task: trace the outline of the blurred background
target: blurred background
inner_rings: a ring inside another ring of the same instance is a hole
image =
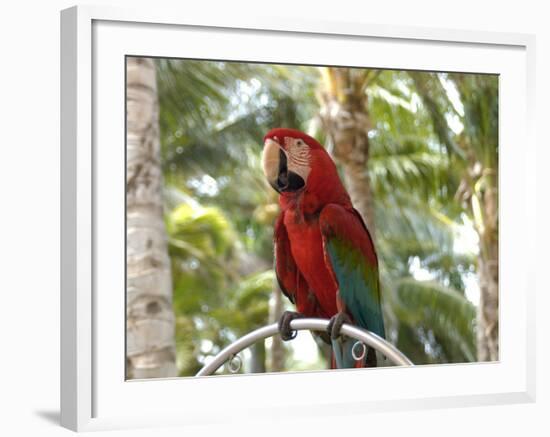
[[[127,57],[127,139],[127,378],[192,376],[222,348],[249,331],[277,320],[284,309],[294,309],[278,289],[273,272],[272,225],[278,213],[277,195],[265,181],[260,165],[263,135],[273,127],[290,127],[305,131],[324,144],[336,162],[353,201],[374,236],[380,262],[382,298],[387,338],[416,364],[457,363],[498,360],[498,77],[494,75],[307,66]],[[295,340],[284,344],[277,335],[241,353],[243,373],[327,369],[326,349],[319,346],[309,332],[301,332]]]

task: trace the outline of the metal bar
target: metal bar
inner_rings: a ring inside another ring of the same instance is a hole
[[[229,345],[217,354],[212,361],[203,367],[195,376],[206,376],[211,375],[231,357],[260,340],[271,337],[279,333],[277,322],[252,331]],[[405,366],[413,366],[413,363],[401,352],[390,343],[373,333],[349,324],[343,324],[341,331],[344,335],[361,341],[383,354],[391,361],[395,364]],[[299,331],[304,330],[325,331],[329,323],[329,320],[316,318],[304,318],[292,320],[290,325],[293,330]]]

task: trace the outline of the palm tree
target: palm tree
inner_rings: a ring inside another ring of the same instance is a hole
[[[163,218],[162,193],[162,174],[160,166],[160,155],[156,77],[154,65],[151,59],[130,57],[127,60],[127,103],[127,177],[126,181],[127,223],[127,345],[126,374],[128,378],[170,377],[176,375],[174,332],[174,317],[172,307],[172,287],[170,262],[167,251],[166,233]]]
[[[470,200],[469,204],[480,241],[480,253],[478,264],[480,291],[480,300],[478,318],[478,356],[481,361],[495,361],[499,359],[498,285],[499,281],[498,272],[499,267],[498,250],[498,79],[494,76],[475,76],[460,74],[453,74],[449,77],[455,84],[460,94],[464,107],[464,135],[461,139],[462,147],[467,150],[468,160],[468,177],[464,179],[466,189],[460,194],[463,201]]]
[[[344,174],[344,179],[354,204],[366,220],[370,231],[377,229],[375,237],[381,264],[381,277],[385,315],[389,338],[418,363],[474,361],[475,355],[472,351],[472,305],[452,286],[463,287],[458,271],[461,267],[468,268],[471,259],[457,257],[453,252],[453,218],[441,207],[449,201],[440,195],[440,182],[449,178],[447,157],[429,145],[434,139],[430,128],[431,120],[414,102],[413,84],[405,72],[326,67],[323,71],[320,115],[334,156]],[[416,257],[420,259],[424,267],[437,274],[440,280],[449,282],[445,287],[415,280],[411,277],[410,260]]]
[[[333,147],[332,154],[342,166],[347,187],[353,203],[364,219],[370,232],[374,238],[375,230],[374,209],[370,179],[367,170],[369,155],[369,139],[368,134],[371,127],[368,111],[368,99],[366,90],[370,83],[379,73],[375,70],[334,67],[322,67],[322,88],[320,92],[321,107],[319,112],[325,132]]]
[[[498,311],[498,77],[489,75],[451,74],[441,76],[425,73],[411,73],[419,93],[431,114],[434,126],[441,141],[445,146],[460,185],[454,190],[456,200],[462,204],[473,221],[480,240],[480,251],[478,259],[480,298],[477,322],[477,341],[478,359],[482,361],[497,361],[499,356],[498,334],[499,330]],[[438,92],[444,84],[457,90],[461,103],[458,107],[449,98],[448,93]],[[448,123],[450,117],[458,118],[464,128],[458,134],[453,135]]]

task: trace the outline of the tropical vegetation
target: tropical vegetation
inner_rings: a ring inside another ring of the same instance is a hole
[[[288,304],[278,289],[272,269],[272,225],[278,212],[277,195],[266,183],[260,168],[262,137],[270,128],[283,126],[301,129],[318,138],[333,156],[354,203],[373,232],[381,264],[382,299],[388,338],[417,364],[456,363],[498,359],[498,78],[492,75],[424,72],[168,59],[156,59],[155,64],[158,99],[158,115],[164,223],[170,261],[175,332],[175,358],[179,376],[192,376],[219,350],[243,334],[277,319]],[[311,336],[300,334],[300,339],[283,344],[277,336],[256,345],[244,353],[242,373],[326,368],[327,349]]]

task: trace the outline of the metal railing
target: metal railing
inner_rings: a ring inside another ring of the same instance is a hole
[[[222,350],[207,364],[195,375],[198,376],[206,376],[211,375],[222,366],[225,362],[230,361],[240,352],[252,345],[256,342],[273,336],[279,333],[278,324],[274,323],[257,329],[236,340]],[[375,334],[358,327],[348,324],[343,324],[341,331],[342,334],[355,339],[373,348],[383,354],[394,364],[404,366],[413,366],[413,363],[400,351],[394,346],[382,338]],[[297,331],[307,330],[316,331],[326,331],[330,320],[317,318],[293,319],[290,324],[291,329]]]

